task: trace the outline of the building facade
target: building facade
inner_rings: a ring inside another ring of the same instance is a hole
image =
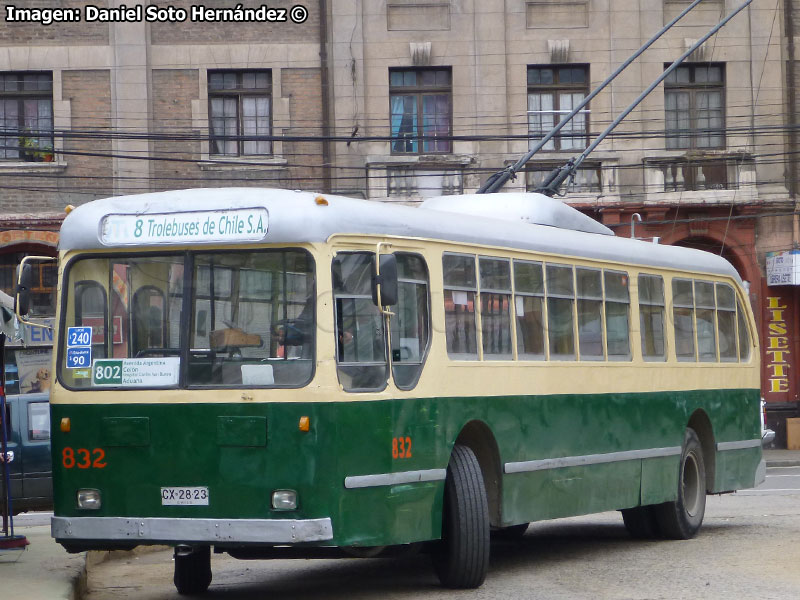
[[[0,0],[0,106],[3,125],[0,150],[0,269],[10,270],[23,252],[53,254],[63,207],[105,196],[190,187],[255,186],[319,190],[383,201],[418,202],[428,196],[474,192],[493,173],[516,161],[630,55],[690,3],[684,0],[437,0],[322,0],[304,5],[306,18],[288,16],[295,2],[273,2],[268,6],[288,11],[286,21],[237,20],[234,8],[260,9],[262,2],[176,1],[168,4],[187,13],[170,20],[146,17],[157,2],[51,0],[31,2]],[[778,420],[798,414],[799,302],[791,286],[769,285],[766,258],[798,248],[796,141],[793,3],[749,6],[695,51],[588,156],[563,199],[622,234],[700,248],[728,257],[746,282],[761,328],[764,394]],[[550,170],[581,153],[651,82],[739,3],[704,0],[601,92],[507,184],[506,190],[535,191]],[[52,23],[9,18],[8,6],[75,10],[82,20]],[[86,20],[88,5],[107,8],[109,20]],[[194,18],[197,5],[221,12]],[[139,7],[142,14],[130,16],[121,9]]]

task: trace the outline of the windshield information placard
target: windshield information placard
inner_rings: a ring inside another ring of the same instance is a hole
[[[92,338],[92,328],[84,326],[82,327],[68,327],[67,336],[66,361],[66,368],[73,369],[87,368],[91,364],[92,358],[91,340]]]
[[[160,357],[152,358],[96,359],[92,367],[92,386],[141,387],[162,387],[176,385],[178,381],[180,357]]]
[[[101,224],[100,241],[107,245],[174,244],[191,243],[240,242],[251,242],[263,240],[268,231],[268,214],[266,209],[261,206],[252,208],[172,213],[141,214],[137,215],[114,214],[104,217]]]

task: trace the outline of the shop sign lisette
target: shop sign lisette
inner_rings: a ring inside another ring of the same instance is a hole
[[[262,207],[176,213],[130,214],[111,214],[102,219],[100,236],[102,243],[110,246],[125,245],[236,242],[253,242],[263,240],[268,230],[268,214],[266,209]]]

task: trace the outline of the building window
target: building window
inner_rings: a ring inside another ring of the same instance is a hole
[[[209,114],[211,146],[210,153],[216,155],[235,156],[268,155],[272,154],[272,142],[267,139],[254,139],[258,137],[272,135],[271,121],[272,107],[272,77],[270,71],[208,71]]]
[[[724,117],[724,66],[716,64],[697,64],[678,67],[665,78],[665,111],[666,145],[667,149],[692,149],[721,148],[725,146]]]
[[[589,72],[588,66],[572,66],[557,67],[528,67],[527,79],[528,85],[528,124],[529,146],[533,147],[566,115],[570,113],[588,94]],[[546,143],[542,150],[569,150],[586,148],[587,137],[589,114],[588,109],[583,109],[553,138]]]
[[[32,161],[37,162],[53,160],[53,128],[52,73],[39,72],[0,73],[0,127],[3,131],[0,141],[0,159]]]
[[[451,72],[449,68],[444,69],[393,69],[389,71],[390,81],[391,148],[392,153],[451,153],[452,104]]]

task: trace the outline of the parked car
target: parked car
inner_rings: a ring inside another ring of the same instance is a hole
[[[7,458],[10,470],[12,507],[14,514],[34,510],[48,510],[52,508],[52,473],[50,445],[49,393],[8,395],[6,399],[7,409]]]
[[[761,402],[761,421],[762,443],[762,447],[767,447],[771,445],[774,440],[776,435],[775,431],[766,427],[766,403],[762,397]]]
[[[51,459],[49,391],[51,382],[52,354],[52,321],[43,321],[44,327],[18,323],[13,314],[13,300],[0,290],[0,333],[7,335],[3,358],[0,362],[5,374],[6,416],[2,421],[6,428],[7,450],[5,457],[9,467],[12,508],[14,514],[34,510],[48,510],[52,508],[52,466]],[[0,493],[0,502],[4,499],[5,494]]]

